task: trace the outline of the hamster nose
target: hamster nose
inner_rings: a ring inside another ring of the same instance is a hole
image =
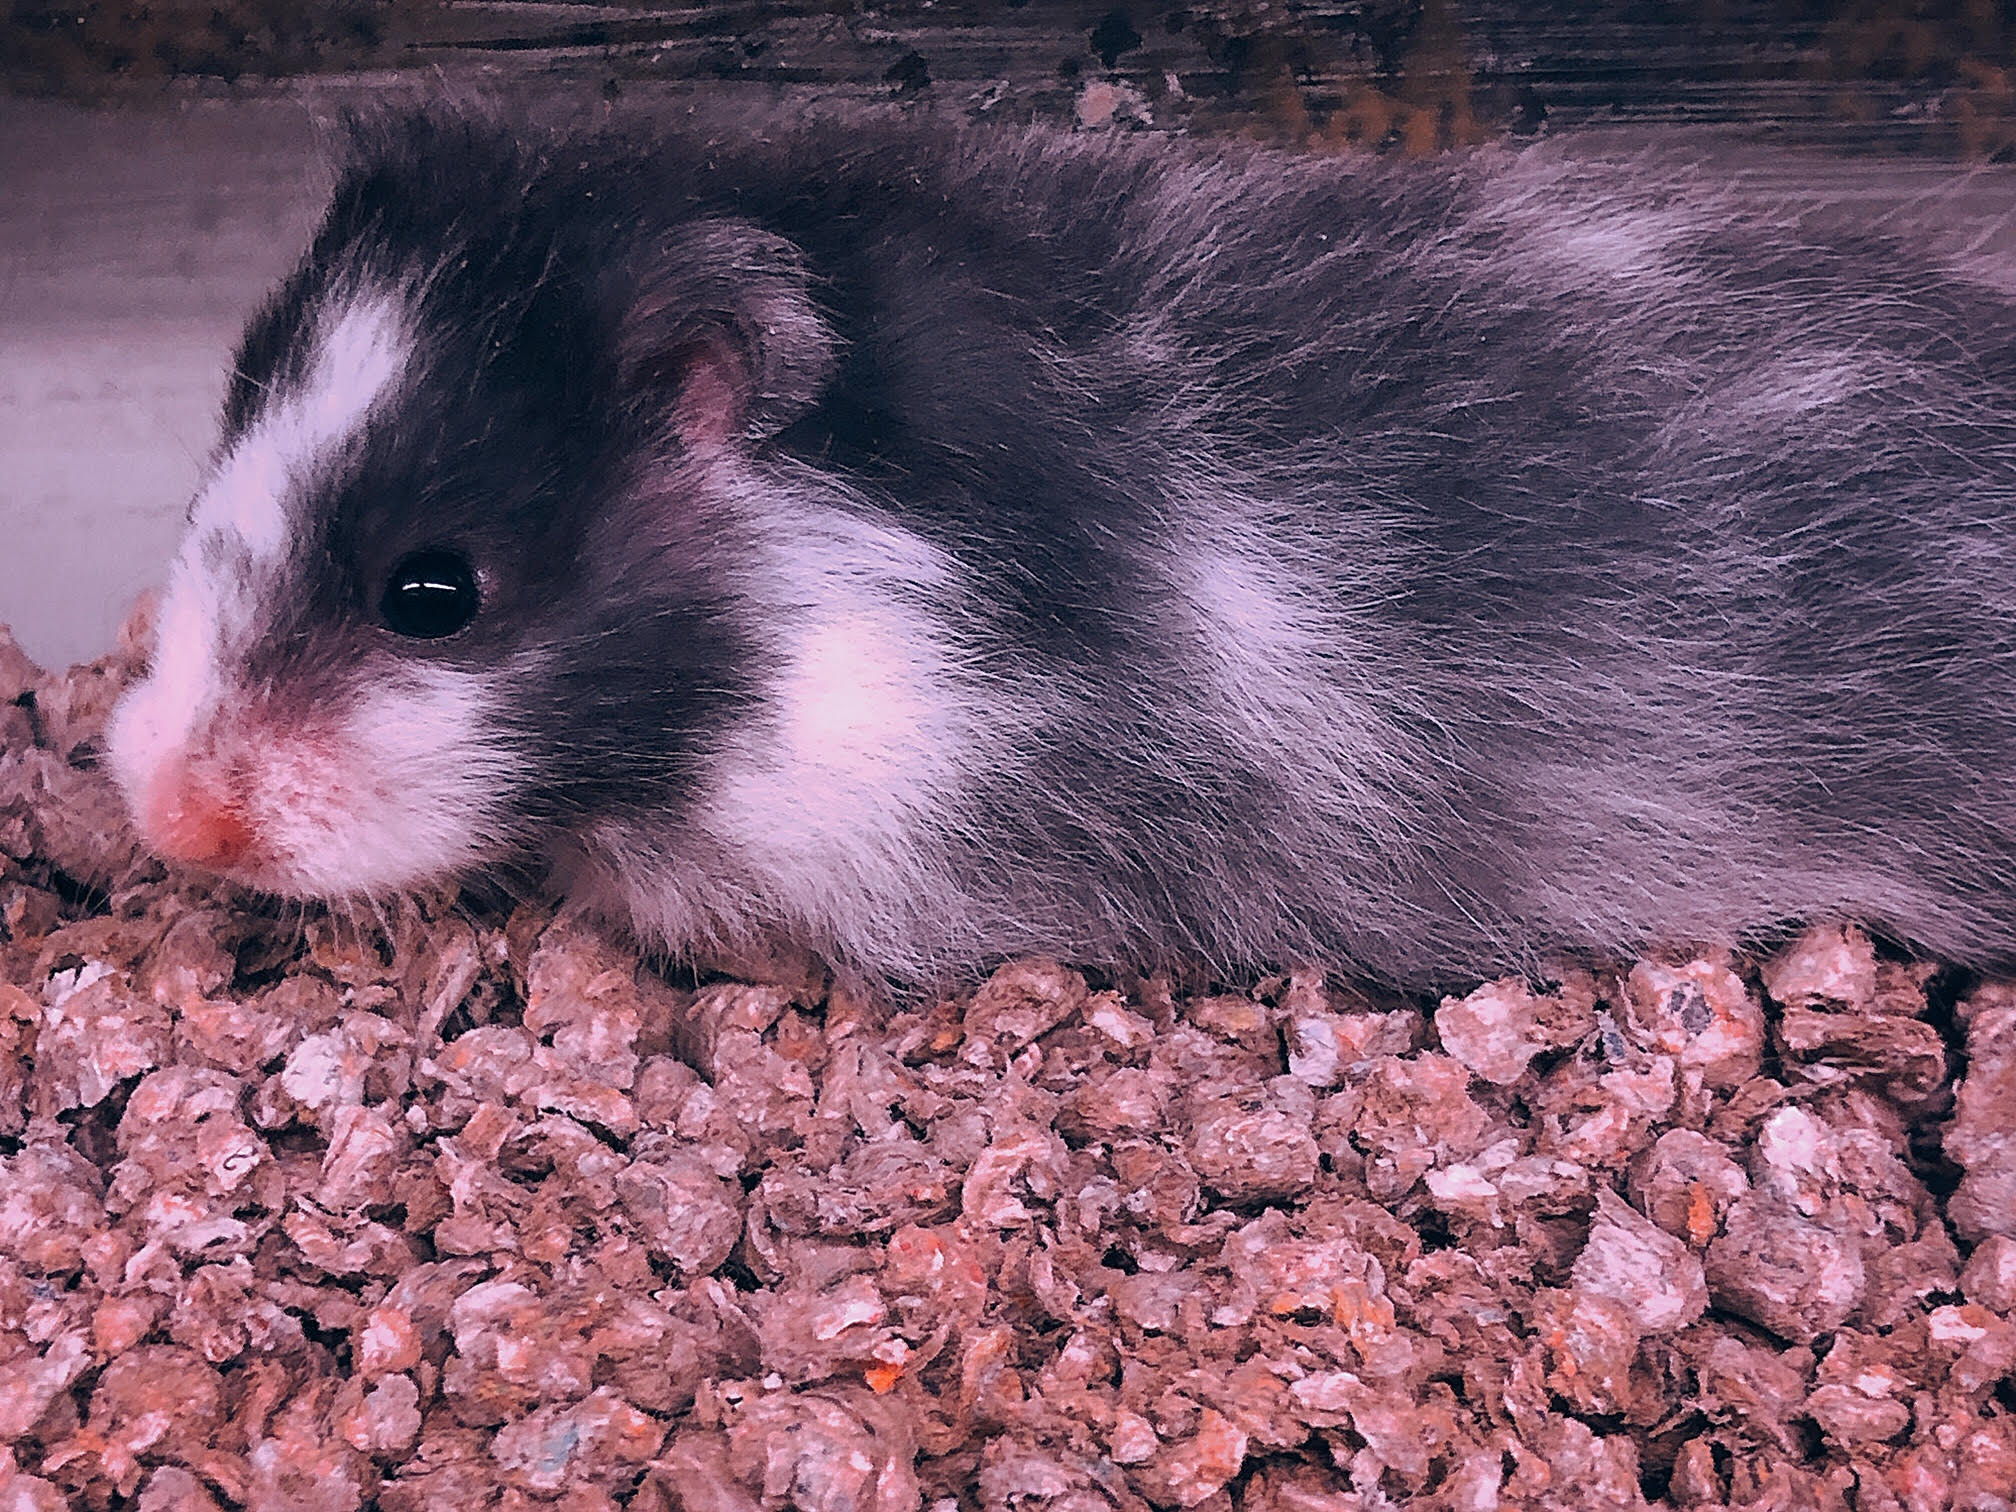
[[[158,855],[211,869],[225,869],[240,863],[253,848],[255,834],[226,796],[191,779],[187,772],[169,772],[157,780],[150,794],[143,826]]]

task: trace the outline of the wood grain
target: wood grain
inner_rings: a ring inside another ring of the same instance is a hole
[[[1488,138],[1606,123],[1745,125],[1811,144],[1994,159],[2016,153],[2016,30],[2003,7],[1976,0],[1638,0],[1599,7],[1514,0],[1358,0],[1354,3],[1101,4],[1059,0],[902,0],[876,5],[794,0],[611,4],[574,0],[331,0],[277,7],[268,0],[171,0],[79,6],[30,0],[0,19],[0,75],[14,90],[94,99],[188,81],[239,88],[270,78],[416,68],[497,85],[590,84],[610,96],[711,82],[811,98],[832,94],[930,100],[975,113],[1239,132],[1316,148],[1370,146],[1421,153]]]

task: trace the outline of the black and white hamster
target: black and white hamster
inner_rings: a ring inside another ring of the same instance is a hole
[[[283,895],[374,895],[485,867],[553,866],[567,888],[674,952],[786,939],[903,981],[1034,949],[1091,961],[1332,962],[1404,984],[1450,982],[1576,950],[1724,940],[1797,919],[1843,915],[1971,964],[2016,963],[2016,320],[2008,291],[1871,231],[1814,232],[1692,174],[1528,150],[1408,164],[875,120],[697,138],[549,133],[426,111],[358,129],[326,219],[300,267],[249,325],[224,404],[223,438],[162,601],[153,665],[117,711],[109,757],[156,849]]]

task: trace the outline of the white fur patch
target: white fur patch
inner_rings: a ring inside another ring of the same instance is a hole
[[[1922,391],[1917,373],[1890,354],[1864,354],[1841,350],[1811,349],[1782,353],[1743,377],[1735,387],[1717,396],[1717,401],[1737,417],[1747,416],[1756,424],[1767,426],[1788,422],[1810,411],[1867,399],[1886,389],[1907,395]]]
[[[777,475],[745,490],[760,509],[760,561],[751,565],[744,586],[765,601],[759,621],[780,628],[762,658],[779,666],[760,711],[717,752],[705,795],[673,839],[657,831],[605,830],[593,843],[602,871],[642,931],[676,947],[743,941],[766,928],[920,973],[930,952],[972,927],[969,919],[950,917],[961,895],[942,873],[946,838],[966,829],[965,801],[976,780],[1012,764],[996,746],[1042,718],[1043,694],[982,676],[966,649],[979,638],[960,631],[971,593],[953,559],[916,536],[833,506],[830,489],[797,488]]]
[[[918,765],[937,719],[920,684],[936,657],[928,642],[918,640],[909,628],[876,615],[858,615],[815,626],[798,642],[791,671],[781,691],[784,713],[780,723],[783,742],[795,761],[814,763],[852,787],[876,783],[889,767]]]
[[[203,601],[192,573],[179,561],[157,611],[155,648],[148,676],[128,690],[118,705],[105,733],[109,766],[135,812],[157,774],[183,750],[196,723],[216,707],[219,697],[214,606]]]
[[[1704,225],[1712,223],[1717,207],[1700,193],[1661,193],[1678,187],[1671,178],[1649,177],[1643,194],[1620,195],[1610,175],[1589,175],[1585,165],[1542,149],[1507,157],[1500,171],[1483,185],[1483,198],[1461,235],[1435,245],[1437,255],[1473,265],[1481,272],[1541,295],[1587,294],[1641,303],[1655,310],[1684,295],[1698,282],[1684,252]],[[1481,233],[1503,233],[1513,245],[1498,245]]]
[[[406,667],[365,691],[330,737],[275,740],[258,751],[247,748],[246,813],[272,859],[272,876],[260,883],[279,891],[311,896],[379,894],[439,879],[482,858],[500,842],[503,802],[522,775],[520,762],[495,737],[496,684],[493,678],[436,666]]]
[[[1338,544],[1309,542],[1283,521],[1264,526],[1258,502],[1196,479],[1184,503],[1185,528],[1175,543],[1170,574],[1194,615],[1210,702],[1192,717],[1220,725],[1228,742],[1305,804],[1302,816],[1350,814],[1359,822],[1379,825],[1390,805],[1388,777],[1399,742],[1360,690],[1373,680],[1365,634],[1353,625],[1379,591],[1379,564],[1371,548],[1357,554],[1349,586],[1323,563],[1322,550],[1338,555]]]
[[[1682,219],[1641,210],[1622,210],[1598,215],[1552,217],[1527,229],[1532,244],[1565,272],[1585,278],[1610,281],[1665,277],[1669,274],[1667,249],[1687,225]]]
[[[779,540],[768,578],[784,589],[779,622],[789,626],[779,651],[785,668],[774,689],[771,716],[739,740],[703,822],[772,877],[784,895],[811,900],[820,912],[844,906],[865,881],[878,892],[888,877],[865,878],[863,872],[904,868],[917,825],[955,795],[975,710],[959,684],[943,627],[917,597],[938,595],[954,578],[950,562],[919,538],[830,512],[798,520],[790,540]]]
[[[313,359],[300,386],[272,396],[199,493],[190,517],[195,532],[230,532],[261,560],[283,557],[291,540],[287,499],[290,489],[335,447],[356,431],[373,408],[396,388],[412,360],[411,318],[401,297],[381,289],[332,303],[316,321]]]
[[[1804,446],[1839,447],[1852,445],[1861,431],[1891,421],[1899,408],[1923,405],[1930,390],[1916,366],[1894,354],[1791,345],[1768,360],[1730,374],[1725,381],[1705,387],[1691,403],[1670,413],[1658,430],[1661,445],[1676,454],[1744,452],[1782,456]],[[1771,451],[1760,451],[1759,434]]]
[[[137,814],[160,776],[183,763],[241,765],[230,745],[231,707],[246,697],[227,674],[239,651],[260,632],[256,576],[285,559],[293,539],[288,498],[301,479],[350,434],[399,383],[413,355],[409,315],[401,298],[382,289],[333,301],[316,324],[313,357],[303,381],[269,400],[201,490],[161,602],[150,673],[123,698],[107,734],[110,765]],[[444,685],[429,685],[417,698],[412,729],[387,721],[402,741],[431,728],[438,736],[467,725],[461,697]],[[305,786],[303,763],[282,744],[242,754],[286,790]],[[318,864],[302,874],[336,878],[341,869]],[[374,876],[386,868],[375,859],[364,868]]]

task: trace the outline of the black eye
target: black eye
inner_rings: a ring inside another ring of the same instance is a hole
[[[430,549],[415,552],[402,559],[391,572],[379,606],[383,622],[395,633],[412,638],[435,639],[451,636],[468,625],[478,612],[479,598],[475,577],[467,561],[452,550]]]

